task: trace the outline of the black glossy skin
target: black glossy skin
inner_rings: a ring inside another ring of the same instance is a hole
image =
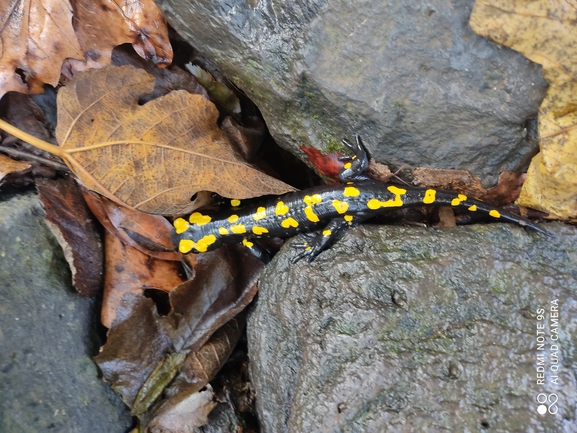
[[[491,215],[495,219],[514,223],[547,234],[545,230],[522,217],[500,211],[486,204],[455,193],[430,189],[393,185],[367,180],[363,173],[367,165],[367,158],[361,140],[357,138],[356,146],[345,142],[355,154],[344,166],[339,176],[348,184],[335,186],[321,186],[276,197],[248,200],[246,204],[233,201],[237,206],[215,213],[197,212],[192,214],[189,221],[180,218],[175,221],[176,231],[172,238],[182,253],[210,251],[226,243],[242,242],[256,255],[266,261],[267,255],[251,240],[261,237],[290,237],[302,232],[320,232],[305,242],[296,245],[300,250],[293,261],[305,258],[310,262],[348,228],[374,216],[395,208],[427,205],[456,207]]]

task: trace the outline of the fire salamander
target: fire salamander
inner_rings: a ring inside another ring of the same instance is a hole
[[[268,261],[268,253],[253,242],[255,238],[268,237],[290,237],[302,232],[317,232],[304,242],[295,245],[299,250],[292,262],[305,258],[311,262],[315,257],[343,234],[345,230],[389,209],[429,205],[464,208],[471,212],[482,212],[495,219],[514,223],[548,235],[547,231],[528,220],[516,215],[500,211],[489,205],[460,194],[432,189],[402,186],[373,181],[364,175],[368,162],[367,154],[358,135],[354,145],[343,139],[344,144],[352,150],[354,156],[346,159],[338,178],[345,184],[337,186],[324,185],[265,199],[253,199],[243,206],[239,200],[230,200],[231,208],[217,212],[194,212],[187,219],[177,218],[174,222],[173,240],[181,253],[201,253],[215,249],[224,244],[241,242],[262,260]]]

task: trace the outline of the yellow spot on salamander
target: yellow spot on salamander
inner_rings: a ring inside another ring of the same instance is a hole
[[[199,226],[205,225],[211,221],[211,217],[207,215],[204,215],[198,212],[194,212],[189,216],[189,220],[191,224],[195,224]]]
[[[230,203],[231,203],[231,206],[236,207],[240,206],[241,202],[240,200],[236,199],[232,199]]]
[[[177,234],[181,234],[185,232],[188,228],[189,227],[189,223],[187,221],[182,218],[177,218],[174,222],[173,224],[175,228]]]
[[[351,168],[352,165],[351,162],[348,162],[344,164],[343,167],[344,169],[348,169]]]
[[[234,223],[238,221],[239,217],[238,215],[235,214],[231,215],[228,219],[228,220],[230,223]]]
[[[194,247],[195,243],[191,240],[186,239],[182,239],[179,243],[179,251],[184,254],[186,254],[190,252]]]
[[[322,202],[322,196],[319,194],[315,194],[311,196],[307,195],[306,194],[303,200],[304,201],[306,205],[311,206]]]
[[[305,249],[305,251],[310,251],[312,248],[309,246],[308,245]]]
[[[477,210],[477,206],[475,205],[473,205],[469,207],[468,210],[472,212],[476,211]]]
[[[322,233],[322,235],[326,237],[331,236],[332,233],[331,230],[327,230],[329,229],[325,230]]]
[[[392,185],[387,187],[390,192],[395,195],[394,199],[390,199],[386,201],[381,201],[374,198],[370,199],[367,203],[367,207],[372,210],[376,210],[382,207],[399,207],[403,206],[403,202],[401,196],[402,195],[406,194],[406,190]]]
[[[349,204],[345,202],[338,200],[337,201],[336,199],[332,201],[332,205],[339,214],[344,214],[348,210]]]
[[[212,235],[207,235],[202,238],[197,242],[187,239],[180,240],[179,245],[179,251],[184,254],[188,253],[194,249],[198,252],[202,253],[207,251],[209,246],[216,242],[216,236],[211,234]]]
[[[436,191],[432,189],[427,189],[425,192],[425,194],[423,199],[423,203],[427,204],[431,204],[434,203],[436,196]]]
[[[320,221],[319,217],[315,214],[312,207],[311,206],[307,206],[304,208],[304,212],[308,220],[309,220],[312,222],[318,222]]]
[[[260,226],[253,226],[252,228],[252,232],[256,235],[260,235],[264,234],[269,233],[268,229],[265,228]]]
[[[286,229],[291,228],[291,227],[294,228],[298,227],[299,224],[298,223],[295,219],[291,218],[287,218],[281,222],[281,226]]]
[[[216,242],[216,236],[211,234],[212,235],[207,235],[202,238],[197,242],[196,243],[195,247],[198,252],[206,252],[208,249],[208,247]]]
[[[344,218],[344,220],[350,223],[353,219],[353,216],[351,215],[345,215]]]
[[[460,203],[467,200],[467,196],[466,196],[462,194],[458,194],[457,198],[455,198],[451,201],[451,205],[453,206],[457,206],[461,204]]]
[[[248,248],[252,248],[254,245],[254,244],[246,239],[242,239],[244,240],[242,242],[244,246]]]
[[[360,195],[360,192],[357,188],[353,187],[346,187],[343,193],[344,196],[347,197],[355,197],[359,195]]]
[[[245,225],[241,224],[237,224],[239,225],[233,225],[230,227],[230,231],[235,234],[242,234],[246,233],[246,229]]]
[[[275,211],[276,215],[285,215],[289,210],[288,206],[287,206],[283,203],[285,202],[279,201],[276,206]]]
[[[218,228],[219,234],[224,236],[229,234],[229,232],[226,228],[222,227]]]
[[[491,210],[489,213],[489,215],[495,218],[500,218],[501,216],[501,214],[496,210]]]
[[[266,208],[264,207],[259,207],[253,217],[254,220],[257,221],[266,218]]]

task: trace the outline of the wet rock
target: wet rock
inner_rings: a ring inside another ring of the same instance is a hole
[[[159,4],[179,34],[219,67],[222,72],[258,105],[275,140],[284,147],[298,154],[301,145],[325,150],[339,147],[340,139],[360,132],[376,160],[400,166],[468,169],[488,186],[496,181],[496,176],[503,170],[524,171],[538,146],[526,137],[533,127],[527,120],[535,116],[547,86],[539,67],[514,51],[497,45],[473,33],[468,23],[473,2],[468,0],[436,0],[427,4],[392,0],[384,2],[363,1],[359,2],[316,0],[304,2],[277,2],[270,0],[216,2],[204,0],[195,1],[163,0]]]
[[[0,431],[7,433],[34,432],[123,432],[132,425],[132,418],[119,397],[99,378],[97,369],[91,358],[97,354],[101,343],[97,326],[99,315],[99,305],[94,299],[84,298],[70,287],[70,272],[60,247],[44,222],[44,213],[37,197],[32,193],[10,195],[3,192],[0,198],[0,347]]]
[[[577,367],[577,228],[555,223],[547,226],[556,236],[549,238],[511,225],[499,224],[440,229],[366,225],[352,230],[331,249],[322,253],[313,264],[289,263],[296,252],[287,244],[265,270],[260,282],[258,300],[247,324],[251,377],[257,396],[257,407],[263,432],[318,432],[445,431],[573,431],[577,406],[577,385],[574,372]],[[540,409],[538,399],[548,399]],[[541,415],[538,410],[557,412]],[[540,367],[544,367],[543,385]]]

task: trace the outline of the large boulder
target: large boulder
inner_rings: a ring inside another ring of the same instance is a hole
[[[528,120],[536,115],[547,86],[538,66],[512,50],[498,46],[472,32],[468,22],[473,2],[468,0],[437,0],[425,3],[390,0],[382,2],[362,2],[315,0],[304,2],[278,2],[270,0],[195,1],[161,0],[159,5],[180,35],[220,68],[227,78],[248,95],[260,109],[273,136],[280,145],[303,157],[300,145],[324,150],[337,148],[341,139],[358,132],[365,138],[371,152],[378,161],[410,166],[467,169],[489,186],[502,170],[523,171],[539,147],[526,136],[534,129]]]
[[[257,394],[257,409],[264,432],[495,431],[573,431],[577,409],[577,384],[575,379],[577,335],[577,229],[559,224],[548,227],[555,237],[529,233],[509,224],[446,229],[364,226],[350,231],[331,249],[322,253],[313,263],[291,264],[295,251],[286,245],[265,270],[260,281],[258,300],[247,325],[251,378]]]

